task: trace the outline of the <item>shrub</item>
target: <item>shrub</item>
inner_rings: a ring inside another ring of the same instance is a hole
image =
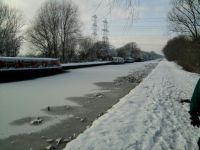
[[[178,64],[182,66],[184,69],[188,71],[200,73],[200,45],[196,42],[184,36],[178,36],[168,41],[166,45],[163,49],[163,52],[166,58],[170,61],[174,61]]]

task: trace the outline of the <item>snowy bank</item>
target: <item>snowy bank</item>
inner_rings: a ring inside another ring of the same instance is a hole
[[[94,62],[87,62],[77,63],[73,63],[61,64],[63,70],[74,69],[80,68],[93,67],[98,66],[109,65],[113,63],[110,61],[96,61]]]
[[[152,150],[167,149],[182,150],[186,149],[191,150],[198,149],[197,141],[200,136],[200,130],[196,127],[191,126],[188,112],[189,108],[189,104],[181,104],[179,100],[190,98],[196,83],[198,79],[198,75],[184,71],[179,67],[173,63],[165,61],[162,61],[142,83],[134,89],[117,104],[110,109],[107,114],[106,114],[94,122],[92,126],[74,140],[68,144],[64,150],[117,150],[131,150],[136,149],[147,150],[154,149]]]
[[[61,64],[62,67],[77,66],[90,65],[96,65],[103,64],[101,65],[111,63],[111,61],[93,61],[95,62],[90,62],[76,63],[71,63]]]

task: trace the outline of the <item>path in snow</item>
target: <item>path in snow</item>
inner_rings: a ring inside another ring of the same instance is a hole
[[[188,112],[189,108],[189,104],[181,104],[180,99],[190,99],[191,96],[196,83],[198,79],[198,75],[181,70],[181,68],[174,64],[163,60],[144,81],[139,86],[134,89],[117,104],[98,120],[93,123],[93,125],[77,138],[66,146],[65,150],[103,150],[131,150],[135,149],[144,150],[151,150],[149,149],[158,150],[163,149],[170,150],[168,149],[179,150],[191,150],[198,149],[197,141],[200,136],[200,129],[191,126]]]

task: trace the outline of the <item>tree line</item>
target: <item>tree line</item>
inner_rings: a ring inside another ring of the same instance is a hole
[[[78,7],[70,1],[63,0],[59,1],[55,0],[48,0],[42,4],[27,30],[23,34],[22,30],[23,26],[23,21],[22,16],[18,10],[11,8],[3,3],[0,3],[0,56],[17,56],[19,52],[20,47],[25,39],[33,47],[34,51],[33,55],[38,55],[44,57],[52,57],[59,58],[63,62],[68,62],[76,60],[80,60],[81,61],[98,59],[107,60],[116,55],[116,54],[113,50],[112,46],[109,45],[100,41],[95,41],[89,37],[81,37],[81,24],[79,16]]]
[[[22,33],[23,24],[22,21],[22,15],[15,9],[11,8],[3,3],[0,3],[0,56],[16,56],[19,52],[20,47],[24,39],[33,45],[36,50],[35,53],[45,57],[53,57],[57,58],[58,57],[63,61],[69,60],[72,56],[74,54],[74,50],[76,46],[77,41],[80,36],[80,24],[77,6],[70,2],[64,0],[60,1],[53,0],[47,1],[41,6],[36,15],[30,26],[25,33]]]
[[[29,29],[27,33],[29,42],[31,42],[43,56],[48,57],[60,57],[62,61],[70,60],[74,54],[74,50],[76,46],[77,41],[80,36],[80,22],[78,16],[78,8],[73,3],[65,1],[61,1],[51,0],[52,1],[48,1],[42,5],[34,21],[32,26]]]
[[[9,7],[1,3],[0,4],[0,55],[3,56],[15,56],[18,54],[19,50],[20,47],[22,43],[23,37],[20,33],[20,29],[21,29],[23,25],[21,21],[22,20],[22,16],[17,12],[17,10],[9,8]]]
[[[23,18],[19,11],[15,9],[11,8],[3,3],[0,3],[0,56],[17,56],[19,52],[20,48],[24,41],[28,42],[32,46],[34,50],[31,56],[51,57],[56,58],[60,58],[61,62],[83,61],[102,60],[111,60],[113,56],[128,57],[132,57],[139,60],[141,57],[146,58],[151,58],[142,52],[134,42],[126,44],[120,48],[116,49],[111,45],[108,44],[101,41],[96,41],[89,37],[83,37],[81,34],[81,21],[80,21],[78,8],[72,1],[62,0],[48,0],[42,4],[27,30],[23,33]],[[119,1],[111,0],[112,4],[121,2]],[[127,0],[128,4],[132,6],[132,0]]]
[[[168,41],[166,45],[163,49],[163,52],[168,60],[177,62],[179,65],[183,66],[183,68],[189,71],[196,72],[200,73],[200,1],[198,0],[171,0],[171,4],[172,8],[168,15],[169,31],[176,34],[176,36]]]

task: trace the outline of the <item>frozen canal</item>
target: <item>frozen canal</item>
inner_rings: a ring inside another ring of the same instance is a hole
[[[72,70],[68,72],[61,74],[53,76],[24,81],[9,83],[0,84],[0,138],[5,138],[11,135],[27,133],[38,131],[56,123],[63,119],[71,116],[51,116],[47,114],[41,110],[48,106],[77,105],[76,103],[71,102],[66,98],[73,97],[77,97],[82,96],[86,94],[98,92],[100,89],[93,83],[100,82],[110,82],[120,76],[125,76],[130,72],[142,70],[147,64],[152,63],[152,61],[148,62],[136,63],[121,65],[112,65],[80,69]],[[53,119],[47,123],[43,124],[40,126],[31,126],[28,124],[17,126],[10,125],[12,121],[28,117],[36,117],[38,116],[49,116]]]

